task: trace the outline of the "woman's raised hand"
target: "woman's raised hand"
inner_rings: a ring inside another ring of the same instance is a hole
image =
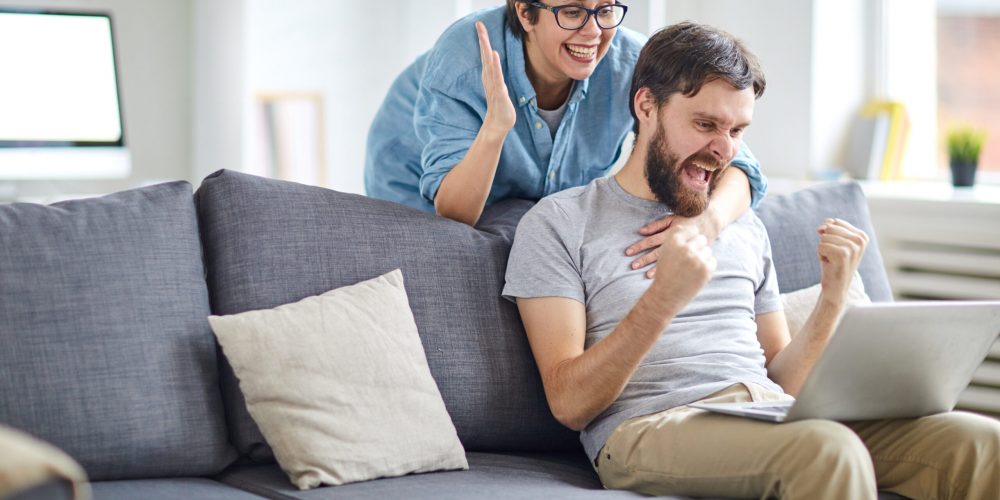
[[[513,128],[516,118],[516,112],[508,93],[503,74],[499,55],[496,51],[492,50],[487,31],[482,22],[476,22],[482,65],[482,78],[487,104],[487,111],[482,128],[504,135]]]

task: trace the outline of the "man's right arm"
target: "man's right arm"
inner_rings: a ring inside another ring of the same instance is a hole
[[[659,270],[649,288],[610,335],[585,350],[586,328],[586,311],[584,305],[573,299],[558,297],[518,298],[517,303],[533,354],[540,372],[550,409],[559,422],[574,430],[581,430],[616,400],[640,363],[673,319],[707,282],[716,266],[706,238],[690,227],[669,228],[670,234],[661,249],[663,253],[657,265]]]

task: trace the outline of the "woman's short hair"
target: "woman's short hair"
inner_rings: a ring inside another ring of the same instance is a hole
[[[526,34],[520,21],[518,14],[518,3],[524,3],[526,6],[526,15],[530,24],[534,25],[538,19],[539,8],[531,4],[531,0],[507,0],[507,24],[510,29],[518,39],[523,39]]]

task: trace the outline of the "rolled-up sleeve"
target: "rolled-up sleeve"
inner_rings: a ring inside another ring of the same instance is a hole
[[[761,172],[760,165],[758,161],[745,143],[741,142],[740,148],[736,157],[731,161],[732,165],[738,168],[746,174],[749,181],[751,192],[751,208],[756,208],[763,199],[767,191],[767,180]]]
[[[418,138],[424,145],[421,155],[421,163],[423,170],[419,183],[420,194],[427,200],[432,202],[445,175],[464,158],[481,128],[483,116],[477,109],[486,107],[481,92],[472,91],[482,84],[478,78],[471,82],[467,74],[445,86],[433,81],[433,75],[425,75],[425,79],[418,96],[415,108],[414,121],[415,130]]]

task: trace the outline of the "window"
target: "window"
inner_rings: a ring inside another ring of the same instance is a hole
[[[950,179],[945,141],[946,132],[954,126],[971,126],[987,130],[987,140],[982,153],[976,182],[982,184],[1000,184],[1000,87],[995,84],[1000,75],[1000,67],[996,55],[1000,49],[1000,3],[995,0],[877,0],[878,22],[873,33],[875,97],[903,102],[912,123],[902,166],[904,179]]]
[[[937,0],[937,69],[939,137],[942,141],[948,128],[958,125],[968,125],[987,130],[987,140],[980,158],[980,173],[990,172],[996,181],[1000,178],[1000,84],[1000,59],[996,58],[1000,50],[1000,3],[984,1]],[[938,164],[942,171],[947,168],[946,151],[942,147]]]

